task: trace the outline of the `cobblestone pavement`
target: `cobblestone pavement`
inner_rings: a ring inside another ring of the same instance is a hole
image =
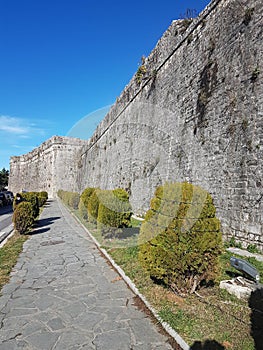
[[[168,343],[168,338],[164,335],[159,333],[157,328],[147,316],[135,306],[134,295],[124,282],[101,255],[93,242],[84,230],[58,201],[53,200],[48,202],[41,216],[40,225],[33,233],[31,238],[25,243],[24,248],[13,271],[11,280],[2,290],[2,295],[0,299],[0,350],[26,349],[35,350],[75,350],[79,349],[88,350],[167,350],[173,348]]]

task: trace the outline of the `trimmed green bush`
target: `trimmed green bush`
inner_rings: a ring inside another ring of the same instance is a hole
[[[122,232],[122,228],[130,227],[131,225],[130,218],[131,220],[132,211],[131,206],[129,202],[129,196],[127,192],[123,189],[119,189],[109,190],[101,190],[99,193],[99,198],[98,221],[98,227],[100,230],[102,235],[108,237],[115,237]]]
[[[80,198],[79,204],[78,206],[78,210],[80,214],[80,215],[83,219],[87,221],[88,217],[87,207],[85,205],[81,197]]]
[[[89,202],[92,195],[95,190],[95,188],[86,188],[82,193],[80,197],[79,205],[78,208],[81,215],[83,219],[87,220],[88,218],[88,202]]]
[[[46,202],[48,198],[48,193],[46,191],[42,191],[40,192],[36,192],[37,196],[38,196],[39,206],[42,207]]]
[[[97,188],[93,190],[93,192],[89,199],[87,208],[88,214],[88,221],[91,223],[95,224],[97,223],[99,204],[99,198],[98,196],[101,190]]]
[[[80,197],[79,193],[75,192],[71,192],[62,190],[60,188],[57,193],[60,199],[67,205],[73,209],[78,209],[78,208]]]
[[[211,195],[200,187],[185,182],[186,183],[168,183],[156,189],[155,196],[151,202],[151,208],[147,213],[144,222],[141,227],[139,238],[139,260],[143,268],[147,270],[153,278],[160,281],[168,286],[177,293],[181,295],[194,292],[202,283],[208,283],[216,278],[218,270],[218,259],[221,252],[222,242],[222,234],[220,231],[220,222],[215,216],[215,209]]]
[[[27,192],[22,194],[22,198],[26,201],[30,202],[32,204],[33,212],[33,217],[36,218],[39,214],[39,207],[38,196],[36,192]]]
[[[95,188],[87,188],[82,192],[81,196],[80,196],[86,208],[87,208],[88,204],[89,201],[91,197],[95,190]]]
[[[70,192],[69,197],[69,206],[74,209],[78,209],[78,208],[80,197],[79,193],[75,192]]]
[[[21,234],[23,234],[27,232],[32,226],[34,222],[34,215],[33,206],[31,202],[24,201],[17,205],[13,215],[12,222],[13,220],[15,230],[16,230]]]

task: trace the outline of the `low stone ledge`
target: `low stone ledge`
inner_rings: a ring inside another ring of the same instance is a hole
[[[220,288],[223,289],[227,290],[230,294],[234,295],[239,299],[244,299],[248,300],[250,297],[252,292],[262,287],[262,285],[258,284],[257,284],[252,281],[247,280],[242,277],[238,277],[230,280],[225,280],[220,282]]]

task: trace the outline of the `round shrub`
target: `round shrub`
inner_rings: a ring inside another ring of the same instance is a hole
[[[14,224],[14,228],[21,234],[23,234],[27,232],[32,226],[34,222],[33,207],[32,203],[25,201],[17,205],[17,206],[14,212],[12,220]]]
[[[131,223],[130,222],[132,211],[131,206],[129,202],[129,196],[127,192],[123,189],[116,189],[112,190],[106,190],[100,191],[99,196],[98,222],[98,226],[103,236],[111,237],[115,237],[122,232],[122,228],[130,227]]]
[[[145,221],[141,227],[139,238],[139,260],[144,269],[149,271],[150,275],[157,280],[161,281],[181,295],[193,292],[199,287],[201,283],[206,283],[215,279],[218,271],[218,259],[221,251],[222,243],[222,234],[220,231],[220,222],[215,216],[215,209],[211,195],[200,187],[184,182],[186,183],[167,183],[156,190],[155,196],[151,202],[151,209],[146,213]]]

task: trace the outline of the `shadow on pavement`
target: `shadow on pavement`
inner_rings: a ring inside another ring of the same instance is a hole
[[[49,226],[55,221],[61,218],[62,217],[49,217],[51,218],[39,219],[35,225],[34,230],[29,233],[29,235],[33,235],[40,234],[46,232],[50,230],[50,228],[46,226]]]

